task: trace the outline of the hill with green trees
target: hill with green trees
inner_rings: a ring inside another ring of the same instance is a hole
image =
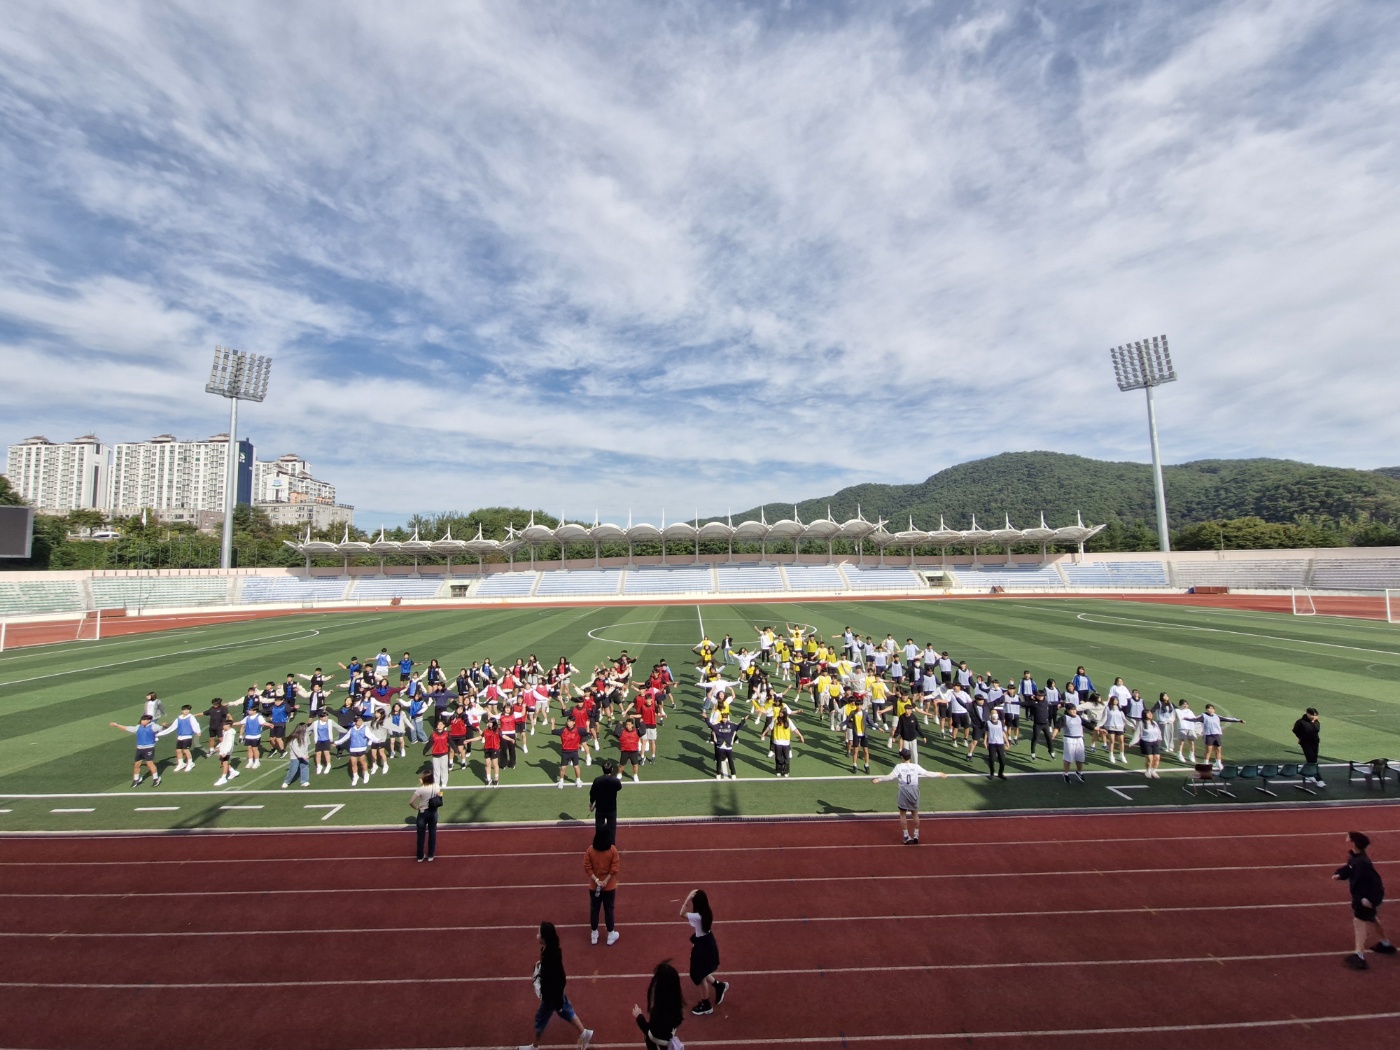
[[[1096,546],[1107,543],[1109,549],[1155,548],[1155,509],[1150,465],[1138,463],[1101,461],[1062,453],[1035,451],[1003,454],[950,467],[918,483],[906,485],[861,484],[796,504],[803,521],[825,516],[828,509],[837,521],[856,516],[857,507],[867,519],[885,518],[893,529],[905,527],[911,515],[917,528],[931,529],[942,519],[950,528],[969,528],[974,516],[981,527],[1000,527],[1007,515],[1015,527],[1038,525],[1042,512],[1051,527],[1073,524],[1079,511],[1086,523],[1110,525]],[[1279,528],[1236,527],[1238,546],[1331,546],[1356,543],[1371,545],[1400,543],[1400,480],[1381,472],[1317,466],[1289,460],[1249,459],[1241,460],[1203,460],[1163,468],[1168,507],[1174,531],[1211,523],[1218,540],[1219,523],[1256,521]],[[735,522],[763,513],[770,522],[792,516],[792,504],[768,504],[734,516]],[[1188,533],[1182,547],[1196,546]]]

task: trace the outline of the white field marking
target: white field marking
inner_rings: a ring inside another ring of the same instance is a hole
[[[997,1040],[1103,1036],[1108,1035],[1149,1035],[1163,1033],[1212,1032],[1230,1032],[1241,1029],[1293,1028],[1400,1018],[1400,1012],[1387,1012],[1207,1023],[1132,1027],[964,1032],[917,1032],[881,1035],[852,1035],[843,1033],[833,1036],[764,1037],[762,1041],[764,1046],[818,1046],[845,1047],[851,1044],[890,1043],[913,1045],[928,1041]],[[741,1039],[706,1039],[693,1042],[696,1047],[748,1047],[754,1044],[753,1038]],[[413,1050],[498,1050],[498,1047],[457,1045],[450,1048],[413,1048]],[[634,1042],[608,1043],[592,1042],[591,1046],[604,1050],[636,1046]]]
[[[316,809],[324,809],[329,810],[320,819],[323,821],[329,820],[336,813],[344,808],[344,804],[330,804],[324,805],[314,804],[312,805],[306,805],[302,808],[313,810]]]
[[[725,970],[726,975],[765,977],[812,977],[836,974],[867,975],[897,973],[929,973],[970,970],[1044,969],[1089,966],[1146,966],[1206,963],[1259,962],[1336,957],[1336,951],[1227,956],[1217,955],[1131,959],[1042,961],[1021,962],[925,964],[901,966],[843,967],[799,969]],[[254,989],[259,988],[293,988],[340,983],[340,978],[319,979],[310,975],[295,981],[135,983],[39,982],[0,982],[0,988],[71,990],[187,989],[214,988]],[[512,973],[491,976],[383,978],[375,982],[382,985],[452,984],[518,984],[520,978]],[[650,972],[607,974],[575,974],[572,979],[577,982],[626,980],[641,981],[651,978]],[[1400,1016],[1399,1012],[1393,1014],[1357,1015],[1368,1017]],[[836,1041],[834,1036],[822,1041]]]
[[[14,812],[10,809],[6,808],[7,809],[0,809],[0,814],[8,814]]]
[[[263,805],[221,805],[219,810],[261,810],[265,808]]]
[[[1146,790],[1148,786],[1144,784],[1134,785],[1107,785],[1106,790],[1127,801],[1133,801],[1133,797],[1125,792],[1138,791]]]
[[[780,779],[761,769],[724,783],[733,786],[740,784],[762,784],[787,785],[803,782],[860,783],[872,774],[836,774]],[[301,798],[321,793],[349,797],[378,793],[411,791],[416,785],[410,781],[391,787],[347,786],[340,788],[312,788],[303,790]],[[222,789],[202,791],[160,791],[160,797],[170,798],[238,795],[246,793],[282,796],[272,788],[253,789],[247,784],[231,784]],[[72,793],[7,793],[3,796],[9,800],[107,799],[118,793],[116,785],[107,792]],[[681,779],[653,779],[627,785],[634,790],[645,790],[647,785],[683,786],[688,785],[711,785],[714,778],[710,776]],[[493,794],[503,790],[556,790],[557,780],[532,783],[512,783],[490,788]],[[1008,779],[1025,778],[1061,778],[1063,774],[1057,769],[1040,771],[1018,771],[1008,774]],[[946,773],[947,779],[981,781],[987,779],[984,772],[955,772]],[[1085,777],[1119,776],[1126,775],[1122,769],[1085,769]],[[446,792],[487,790],[483,783],[448,785]],[[1162,768],[1165,775],[1189,776],[1193,771],[1190,766]],[[279,759],[275,769],[259,773],[250,783],[281,772],[285,768]],[[1346,769],[1348,763],[1319,763],[1321,769]],[[1374,804],[1374,800],[1318,799],[1322,801]],[[999,816],[1015,815],[1017,811],[1000,811]],[[937,811],[922,811],[931,816],[938,816]],[[883,809],[872,809],[872,813],[882,813]],[[1105,808],[1104,814],[1112,813],[1112,808]]]
[[[154,807],[135,807],[134,812],[171,812],[178,811],[180,807],[176,806],[156,806]]]
[[[53,814],[65,814],[88,813],[94,812],[94,808],[54,808],[49,811]]]
[[[700,630],[701,638],[705,638],[705,629],[700,605],[697,603],[695,607]]]
[[[1400,657],[1400,652],[1347,645],[1300,638],[1267,635],[1253,632],[1160,621],[1137,620],[1133,618],[1108,616],[1101,614],[1078,613],[1076,619],[1084,622],[1108,626],[1140,626],[1163,630],[1174,630],[1222,634],[1282,642],[1288,645],[1308,645]]]
[[[1089,869],[1066,870],[954,872],[898,875],[859,875],[784,877],[784,885],[803,883],[819,884],[853,882],[893,882],[980,878],[1037,878],[1047,876],[1092,876],[1097,878],[1120,875],[1166,875],[1205,872],[1244,872],[1302,870],[1318,872],[1327,866],[1322,863],[1304,864],[1216,866],[1168,868]],[[496,886],[474,883],[460,886],[424,886],[408,885],[324,888],[266,889],[258,891],[263,895],[368,893],[379,892],[438,892],[460,890],[497,891]],[[125,892],[99,892],[77,893],[42,892],[29,893],[15,892],[7,895],[11,898],[59,899],[124,898],[131,896]],[[204,897],[226,892],[220,889],[147,892],[143,895],[149,897]],[[630,881],[629,885],[637,887],[671,887],[693,885],[693,881]],[[573,887],[575,883],[513,884],[516,890],[546,890]],[[1400,861],[1372,861],[1375,866],[1400,865]]]
[[[922,914],[865,914],[840,916],[725,919],[726,927],[740,925],[796,925],[833,922],[872,923],[876,922],[949,921],[1051,917],[1130,915],[1139,918],[1159,915],[1322,908],[1339,909],[1347,905],[1343,899],[1321,902],[1193,907],[1189,906],[1048,911],[1044,910],[976,913],[968,912]],[[432,926],[423,927],[411,926],[360,928],[332,928],[316,927],[298,930],[285,927],[261,930],[232,929],[126,932],[0,932],[0,938],[94,939],[277,936],[300,933],[311,934],[356,935],[390,933],[491,933],[538,930],[538,923],[520,925]],[[629,921],[629,927],[675,927],[675,919],[659,921]],[[561,931],[586,929],[582,923],[559,925]],[[559,889],[573,889],[577,885],[572,883]]]
[[[138,663],[161,660],[176,656],[237,649],[258,645],[263,643],[303,637],[310,638],[318,636],[324,631],[343,626],[355,626],[383,618],[374,617],[365,620],[343,621],[283,634],[246,639],[214,645],[191,648],[79,668],[71,668],[63,671],[4,682],[0,682],[0,687],[4,687],[33,682],[74,674],[80,674]],[[230,621],[234,623],[244,623],[250,621]]]
[[[1335,831],[1310,832],[1169,836],[1119,836],[1077,839],[1039,839],[945,842],[929,839],[924,842],[942,851],[957,848],[1054,847],[1073,848],[1085,845],[1138,843],[1166,844],[1177,842],[1200,844],[1219,840],[1232,842],[1252,840],[1335,838]],[[43,867],[154,866],[169,864],[181,866],[222,864],[329,863],[380,861],[402,864],[402,854],[308,857],[155,858],[146,860],[51,861],[47,860],[0,861],[0,867]],[[655,849],[629,848],[628,853],[632,857],[656,855],[785,852],[833,850],[850,851],[850,844],[800,844],[802,845]],[[558,857],[558,851],[493,852],[492,859]],[[904,850],[900,843],[887,842],[861,845],[861,850]],[[1400,834],[1400,829],[1374,829],[1368,833],[1373,838],[1379,835]],[[438,852],[438,858],[477,858],[478,854],[455,854]],[[307,804],[306,809],[341,808]],[[573,826],[560,829],[574,832]],[[519,828],[500,828],[508,832]]]

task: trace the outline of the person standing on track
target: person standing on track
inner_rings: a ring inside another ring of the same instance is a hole
[[[599,942],[598,920],[601,909],[607,929],[606,945],[611,946],[617,942],[620,936],[615,929],[615,900],[620,864],[618,851],[605,830],[600,828],[596,832],[591,846],[585,853],[583,860],[584,870],[590,880],[589,886],[591,943],[595,945]]]
[[[604,838],[610,847],[616,840],[618,809],[618,796],[622,788],[622,784],[617,765],[612,759],[605,759],[601,764],[601,774],[591,783],[589,809],[595,814],[595,835]]]
[[[418,862],[431,861],[435,859],[438,818],[438,811],[443,803],[443,786],[434,782],[433,772],[423,772],[420,776],[420,786],[412,793],[409,804],[415,813],[416,839],[416,857]]]
[[[594,1034],[591,1029],[585,1028],[565,993],[567,979],[562,959],[562,953],[556,928],[551,922],[541,922],[537,936],[540,947],[540,957],[534,969],[533,982],[539,1004],[534,1021],[534,1037],[531,1043],[522,1045],[519,1050],[537,1050],[539,1040],[552,1017],[556,1014],[579,1031],[578,1047],[582,1050],[586,1050]]]
[[[691,950],[689,974],[693,984],[701,989],[702,997],[691,1010],[694,1016],[712,1015],[715,1007],[722,1003],[729,989],[729,983],[716,981],[714,977],[719,968],[720,958],[716,940],[712,931],[713,917],[706,892],[696,888],[687,896],[680,913],[691,926]]]
[[[1363,970],[1369,968],[1365,955],[1368,931],[1373,930],[1379,941],[1372,950],[1380,954],[1391,955],[1396,954],[1396,948],[1386,936],[1378,916],[1378,910],[1384,899],[1384,886],[1367,853],[1371,839],[1363,833],[1351,830],[1347,833],[1348,861],[1334,873],[1333,879],[1348,881],[1352,900],[1354,943],[1354,952],[1345,957],[1344,964],[1353,969]]]
[[[684,1006],[679,973],[669,961],[664,961],[655,968],[647,993],[647,1012],[643,1012],[640,1006],[633,1004],[632,1013],[645,1037],[647,1050],[670,1050],[672,1039],[684,1018]]]
[[[143,712],[137,725],[127,726],[114,722],[109,723],[111,727],[136,735],[136,747],[133,771],[133,787],[137,787],[143,782],[142,765],[148,768],[153,779],[153,786],[160,786],[161,780],[154,758],[158,725],[151,714]]]
[[[897,805],[904,845],[919,845],[920,805],[919,780],[923,778],[946,778],[946,773],[925,770],[912,760],[908,749],[902,749],[899,753],[900,762],[886,776],[873,778],[872,783],[877,785],[885,782],[894,781],[898,783]]]

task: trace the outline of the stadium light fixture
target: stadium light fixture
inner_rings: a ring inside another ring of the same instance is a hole
[[[1110,349],[1118,388],[1124,392],[1143,388],[1146,394],[1151,451],[1152,455],[1159,547],[1162,552],[1170,552],[1170,539],[1164,486],[1158,441],[1153,394],[1154,387],[1177,380],[1177,376],[1171,359],[1166,334]]]
[[[206,385],[206,392],[224,397],[230,402],[226,466],[224,520],[221,550],[221,567],[226,570],[231,567],[234,511],[237,501],[237,407],[240,400],[262,402],[266,395],[272,362],[270,357],[248,353],[216,345],[209,381]]]

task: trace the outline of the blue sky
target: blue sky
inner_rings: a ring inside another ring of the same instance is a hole
[[[1267,454],[1362,468],[1400,463],[1397,346],[1400,312],[1400,5],[1380,2],[683,4],[79,3],[15,0],[0,28],[0,440],[205,436],[225,429],[225,404],[202,392],[213,346],[220,342],[276,358],[269,398],[240,416],[263,459],[298,451],[372,524],[430,510],[519,503],[579,517],[670,519],[816,496],[858,481],[913,482],[956,462],[1009,450],[1044,449],[1139,461],[1148,458],[1142,396],[1115,390],[1107,348],[1166,331],[1182,379],[1159,393],[1159,422],[1166,461]]]

